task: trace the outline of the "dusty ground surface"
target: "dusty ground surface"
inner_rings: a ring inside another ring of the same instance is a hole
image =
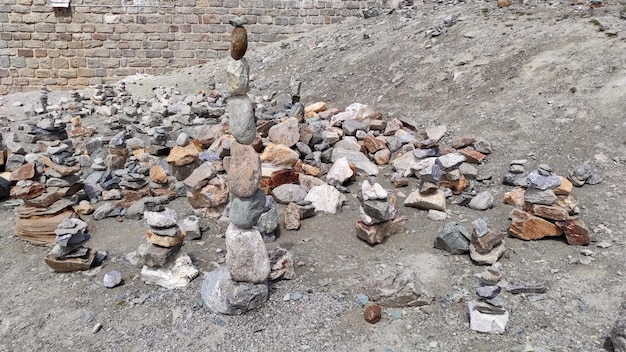
[[[383,113],[386,118],[399,117],[413,122],[419,131],[434,125],[447,125],[450,137],[471,133],[493,142],[494,152],[479,169],[493,180],[475,184],[476,191],[491,190],[497,199],[494,209],[480,212],[449,203],[450,220],[467,225],[478,217],[489,217],[492,229],[507,228],[511,207],[501,203],[503,193],[512,188],[500,183],[511,159],[528,159],[527,171],[546,161],[562,176],[584,161],[604,177],[602,184],[574,189],[582,204],[581,217],[593,231],[591,265],[576,264],[582,250],[559,240],[525,241],[507,238],[508,253],[501,260],[505,281],[542,282],[548,287],[547,298],[533,303],[526,296],[503,293],[511,317],[504,335],[479,334],[470,330],[465,301],[475,298],[476,274],[484,270],[465,256],[452,256],[431,247],[443,223],[429,220],[423,211],[402,207],[400,213],[408,219],[406,233],[390,237],[387,242],[372,248],[354,236],[354,223],[358,218],[358,202],[351,194],[340,215],[308,218],[299,231],[283,231],[278,240],[267,247],[284,246],[304,263],[294,280],[272,283],[270,301],[262,308],[242,316],[220,316],[203,309],[200,294],[201,276],[184,289],[171,291],[143,284],[138,277],[140,269],[129,265],[123,258],[142,243],[145,230],[143,221],[96,221],[86,216],[94,235],[88,246],[110,254],[101,269],[86,273],[57,274],[42,262],[47,249],[31,245],[13,237],[14,211],[4,206],[0,212],[0,351],[70,350],[75,351],[197,351],[603,351],[606,337],[626,298],[625,266],[626,222],[626,20],[618,18],[623,5],[607,0],[603,9],[594,10],[564,2],[525,4],[517,1],[509,8],[497,9],[495,1],[449,5],[422,4],[374,18],[338,25],[249,52],[254,94],[275,96],[278,109],[289,97],[289,77],[295,73],[303,82],[302,101],[308,103],[322,100],[340,109],[354,102],[366,103]],[[377,325],[367,324],[356,298],[363,282],[403,268],[413,268],[437,298],[430,307],[401,309],[401,320],[384,313]],[[225,60],[159,77],[134,78],[128,88],[135,94],[149,94],[153,85],[178,86],[182,92],[193,92],[215,83],[224,90]],[[200,241],[186,243],[183,250],[191,254],[202,272],[211,271],[217,258],[216,248],[225,248],[223,239],[207,235]],[[11,106],[13,101],[36,101],[37,93],[1,97],[3,114],[18,123],[27,119]],[[103,273],[120,269],[125,284],[109,290],[102,285]],[[171,204],[182,216],[192,214],[185,198]],[[435,27],[445,28],[441,35],[430,39],[425,33]],[[387,187],[390,169],[386,167],[377,180]],[[302,293],[300,301],[283,301],[285,294]],[[442,26],[446,15],[458,20],[450,27]],[[607,249],[594,246],[601,240],[612,244]],[[92,333],[95,324],[102,324],[102,330]],[[408,195],[414,186],[400,190]],[[51,101],[65,93],[53,93]],[[98,125],[86,118],[86,125]]]

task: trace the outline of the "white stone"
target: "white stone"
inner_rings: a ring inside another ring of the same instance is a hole
[[[479,312],[475,307],[475,303],[469,300],[467,304],[470,315],[470,328],[475,331],[493,334],[503,334],[508,323],[509,315],[508,310],[503,314],[487,314]]]
[[[346,201],[346,197],[334,187],[329,185],[313,186],[305,198],[305,201],[310,201],[315,208],[316,212],[325,212],[335,214],[342,204]]]
[[[282,144],[288,147],[292,147],[294,145],[299,141],[300,137],[298,125],[298,118],[292,117],[270,128],[268,133],[268,137],[272,143],[278,144]]]
[[[333,186],[342,184],[346,181],[353,176],[354,173],[350,167],[348,160],[344,157],[336,160],[331,167],[326,176],[327,183]]]
[[[368,157],[361,152],[355,151],[339,148],[334,148],[332,154],[332,161],[334,162],[341,158],[346,158],[349,163],[354,164],[357,170],[369,176],[377,176],[379,172],[377,165],[370,161]]]
[[[362,183],[361,192],[363,200],[386,200],[388,197],[388,192],[378,183],[371,184],[367,179]]]
[[[166,262],[165,265],[159,268],[154,268],[146,266],[143,267],[140,274],[143,281],[148,284],[158,285],[168,289],[182,288],[191,282],[199,273],[193,264],[190,257],[186,253],[180,252],[177,255]]]

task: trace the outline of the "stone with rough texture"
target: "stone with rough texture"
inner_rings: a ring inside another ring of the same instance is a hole
[[[294,146],[300,139],[300,135],[298,123],[298,119],[294,117],[291,117],[286,120],[271,127],[268,132],[268,137],[271,142],[277,144],[281,144],[285,146],[290,147]]]
[[[430,305],[434,300],[434,295],[430,294],[415,272],[408,269],[406,269],[395,274],[390,275],[382,279],[369,281],[364,286],[364,293],[368,296],[370,300],[384,307],[393,307],[397,308]]]
[[[168,163],[174,166],[179,166],[177,167],[188,165],[196,162],[199,158],[199,151],[197,146],[193,143],[190,143],[186,146],[180,146],[176,145],[171,149],[169,154],[166,159]]]
[[[348,180],[353,177],[354,173],[347,159],[345,158],[339,158],[333,163],[326,176],[327,183],[333,186],[341,185]]]
[[[395,194],[392,194],[387,200],[362,200],[360,203],[360,214],[363,221],[366,225],[371,225],[394,219],[397,214],[397,198]]]
[[[227,68],[228,81],[228,85],[229,91],[232,96],[241,95],[247,94],[250,90],[249,83],[249,66],[247,61],[244,57],[239,60],[229,61]]]
[[[507,310],[502,314],[491,314],[481,313],[476,307],[474,301],[468,301],[467,305],[468,307],[470,318],[470,329],[480,332],[494,334],[501,334],[505,332],[506,326],[508,324],[509,314]]]
[[[361,196],[364,201],[371,200],[386,200],[389,195],[387,191],[378,183],[371,184],[367,179],[361,184]]]
[[[13,182],[18,181],[25,180],[29,180],[34,178],[36,174],[35,163],[30,162],[23,165],[12,171],[9,180]]]
[[[151,227],[162,228],[166,228],[171,227],[175,225],[177,221],[177,215],[176,211],[170,208],[166,208],[165,210],[156,212],[152,211],[144,211],[144,217],[147,223]]]
[[[507,204],[520,207],[524,206],[525,203],[524,198],[525,189],[520,187],[518,187],[513,190],[504,194],[504,203]]]
[[[210,180],[208,184],[198,191],[188,189],[186,192],[188,201],[193,208],[211,208],[220,206],[228,203],[228,197],[229,193],[226,184],[222,178],[218,176]]]
[[[443,125],[438,125],[440,126],[435,126],[427,128],[426,129],[425,131],[428,138],[428,139],[439,140],[444,136],[447,131],[447,127]]]
[[[548,221],[521,210],[519,209],[513,209],[511,213],[512,221],[511,225],[509,229],[509,233],[514,236],[526,240],[534,240],[550,236],[559,236],[563,234],[562,230],[554,224]]]
[[[158,165],[155,165],[150,168],[149,175],[151,181],[158,184],[165,184],[168,182],[168,178],[166,173],[162,166]]]
[[[298,203],[304,200],[307,194],[307,192],[302,186],[294,184],[284,184],[277,187],[272,190],[272,194],[278,203],[287,204],[293,202]]]
[[[577,218],[572,218],[565,220],[561,221],[557,221],[556,224],[564,233],[566,237],[568,244],[573,245],[586,245],[590,243],[591,237],[589,229],[585,223],[581,219]]]
[[[45,263],[51,268],[57,272],[65,272],[80,271],[87,270],[91,268],[95,260],[96,256],[96,251],[88,248],[87,247],[85,255],[78,257],[59,258],[55,258],[52,254],[48,254],[44,259]]]
[[[284,212],[284,226],[286,230],[299,230],[301,225],[300,220],[300,216],[297,204],[292,202],[287,205]]]
[[[203,163],[192,171],[187,177],[183,179],[183,183],[187,189],[194,190],[199,190],[206,186],[209,182],[217,173],[209,161]]]
[[[270,273],[270,263],[263,239],[259,231],[255,228],[247,230],[239,228],[231,223],[226,230],[226,264],[233,280],[255,283],[260,283],[265,281],[268,277]]]
[[[269,289],[266,282],[256,284],[245,282],[237,282],[231,279],[229,271],[226,267],[222,266],[210,272],[203,281],[201,289],[201,295],[207,308],[216,313],[230,315],[238,315],[259,307],[269,299]]]
[[[614,352],[626,352],[626,311],[624,311],[617,319],[614,324],[611,331],[611,339],[613,346]]]
[[[229,117],[229,125],[231,134],[239,143],[249,145],[253,143],[256,137],[256,125],[253,106],[250,98],[246,95],[237,95],[229,98],[227,106]]]
[[[527,202],[536,204],[551,205],[557,202],[558,199],[552,190],[549,189],[545,190],[540,190],[532,188],[527,188],[524,194],[524,200]]]
[[[469,252],[470,240],[470,234],[463,226],[452,222],[448,222],[443,227],[434,241],[434,248],[444,250],[452,254],[463,254]]]
[[[487,210],[493,206],[494,198],[490,191],[483,191],[478,194],[474,197],[473,197],[468,206],[473,209],[478,210]]]
[[[319,185],[311,188],[304,200],[312,203],[315,208],[316,212],[325,212],[335,214],[346,200],[345,196],[339,192],[336,188],[329,185]]]
[[[273,165],[290,167],[294,166],[299,159],[299,154],[295,151],[286,146],[279,144],[270,143],[264,150],[260,157],[261,161],[273,164]]]
[[[295,274],[295,269],[294,264],[293,257],[291,253],[285,249],[281,247],[277,247],[269,252],[269,256],[271,272],[270,271],[269,278],[270,280],[285,279],[289,280],[294,278]]]
[[[235,225],[243,229],[250,229],[255,225],[263,212],[266,200],[264,192],[257,188],[254,194],[250,197],[243,198],[241,197],[234,197],[230,203],[229,220]]]
[[[466,161],[466,157],[458,152],[446,154],[441,156],[436,159],[436,163],[445,171],[451,170],[457,167],[461,164]]]
[[[277,228],[279,224],[278,221],[278,214],[275,207],[272,207],[271,209],[261,214],[258,220],[256,225],[260,232],[266,234],[273,233]]]
[[[378,304],[374,304],[366,307],[364,314],[364,318],[368,323],[372,324],[376,324],[381,318],[381,308]]]
[[[551,206],[543,205],[539,204],[525,203],[523,209],[525,211],[542,218],[555,221],[562,220],[566,220],[570,218],[569,214],[567,210],[559,206]]]
[[[346,158],[349,163],[355,165],[356,169],[366,175],[371,176],[377,176],[379,172],[378,167],[374,163],[370,161],[368,157],[362,153],[358,151],[354,151],[341,148],[334,148],[332,152],[332,159],[333,163],[342,158]]]
[[[185,233],[179,230],[177,236],[161,236],[157,234],[151,230],[146,231],[146,241],[159,246],[168,248],[173,247],[183,242],[185,237]]]
[[[231,193],[238,197],[250,197],[257,189],[261,179],[261,163],[258,155],[252,146],[239,144],[235,142],[231,148],[231,152],[230,167],[228,171],[227,184]]]
[[[235,60],[241,60],[244,56],[247,50],[248,42],[246,29],[240,25],[235,27],[232,31],[231,34],[230,53],[231,57]],[[231,23],[236,23],[235,21]]]
[[[506,248],[503,240],[501,243],[492,249],[489,253],[483,254],[478,253],[474,245],[470,243],[470,258],[478,264],[485,265],[491,265],[497,262],[500,257],[506,252]]]
[[[169,259],[161,268],[153,268],[146,266],[143,267],[140,274],[142,280],[147,284],[158,285],[168,289],[182,288],[188,285],[199,273],[193,264],[191,258],[186,253],[178,252],[175,256]]]
[[[122,275],[120,271],[115,270],[105,273],[105,274],[103,278],[103,283],[105,287],[110,288],[116,287],[118,285],[122,282]]]
[[[404,225],[405,219],[401,217],[396,217],[398,218],[373,225],[367,225],[359,219],[356,223],[356,233],[357,237],[373,245],[382,243],[389,237],[393,235],[404,231],[405,229]]]
[[[150,243],[144,243],[138,247],[137,253],[140,257],[144,265],[151,267],[158,267],[162,266],[174,255],[179,251],[182,246],[182,242],[175,246],[169,248],[165,247],[158,246],[154,244]]]
[[[408,207],[414,207],[419,209],[430,210],[430,209],[442,211],[446,211],[446,199],[443,190],[437,190],[433,194],[425,195],[420,194],[420,190],[415,190],[408,195],[403,204]]]
[[[189,240],[195,239],[199,239],[202,237],[202,233],[200,225],[200,220],[195,216],[187,216],[180,224],[180,228],[185,234],[185,238]]]

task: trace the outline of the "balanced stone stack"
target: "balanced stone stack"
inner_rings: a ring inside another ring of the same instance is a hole
[[[93,264],[97,254],[95,250],[82,246],[91,238],[87,231],[88,227],[87,223],[77,218],[64,218],[55,231],[56,237],[54,246],[45,258],[46,264],[57,272],[66,272],[89,269]]]
[[[503,240],[505,233],[501,232],[494,232],[488,228],[488,219],[484,218],[479,218],[472,223],[474,226],[470,242],[470,256],[473,261],[479,264],[492,264],[496,263],[506,250],[506,248]]]
[[[571,192],[573,184],[564,177],[556,175],[547,164],[541,164],[538,169],[529,173],[526,179],[526,189],[519,188],[510,192],[505,195],[505,202],[522,207],[523,209],[516,208],[511,211],[512,222],[508,232],[514,236],[526,240],[535,240],[546,237],[555,237],[565,234],[568,243],[572,245],[587,245],[590,241],[590,232],[586,224],[576,215],[578,211],[578,200]]]
[[[356,233],[357,237],[373,245],[381,243],[387,238],[394,234],[404,231],[404,218],[397,216],[397,199],[394,193],[390,195],[377,183],[371,184],[369,181],[365,180],[362,185],[359,196],[360,206],[360,213],[361,219],[356,221]]]
[[[247,95],[249,88],[249,66],[244,57],[247,47],[247,34],[243,26],[246,22],[244,18],[237,18],[230,21],[234,27],[231,39],[231,55],[233,59],[228,66],[228,83],[231,96],[228,102],[230,132],[235,139],[231,147],[231,158],[227,182],[231,195],[229,217],[230,223],[226,231],[226,271],[223,267],[213,271],[205,278],[202,288],[202,297],[210,310],[224,314],[240,314],[260,306],[268,299],[269,292],[267,282],[270,271],[270,262],[261,233],[255,226],[264,209],[267,197],[259,187],[261,175],[261,163],[257,152],[251,145],[256,137],[256,124],[252,102]]]
[[[121,132],[112,137],[109,143],[109,154],[107,156],[105,161],[108,167],[112,170],[123,169],[126,162],[129,156],[129,151],[126,145],[126,139],[125,132]]]
[[[142,280],[148,284],[155,284],[170,289],[184,287],[198,275],[198,271],[192,263],[190,257],[185,253],[180,252],[185,235],[177,224],[177,215],[175,211],[157,203],[146,202],[144,215],[148,228],[146,235],[146,243],[139,247],[138,252],[144,264],[141,273]]]
[[[475,331],[494,334],[503,334],[509,319],[509,312],[504,307],[504,301],[500,295],[501,289],[499,285],[502,275],[497,267],[493,266],[482,272],[479,279],[480,283],[476,290],[476,294],[479,298],[479,302],[471,301],[467,303],[470,319],[470,328]]]

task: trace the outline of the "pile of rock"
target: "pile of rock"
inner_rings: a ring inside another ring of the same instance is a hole
[[[371,184],[367,179],[362,184],[361,190],[358,196],[360,203],[359,211],[361,219],[356,221],[356,233],[357,237],[373,245],[381,243],[387,238],[397,233],[404,231],[404,218],[398,216],[397,205],[397,198],[395,194],[390,194],[378,183]]]
[[[509,312],[503,308],[504,301],[500,295],[501,288],[498,284],[502,277],[501,273],[497,266],[492,266],[481,273],[479,280],[480,282],[475,292],[478,297],[479,301],[468,301],[467,304],[469,312],[470,322],[470,328],[475,331],[494,334],[503,334],[508,323],[509,316]]]
[[[77,218],[64,218],[55,231],[56,236],[55,240],[55,244],[51,251],[47,254],[44,260],[47,265],[58,272],[68,272],[82,270],[87,270],[92,267],[96,258],[96,251],[92,249],[84,247],[84,244],[91,238],[87,231],[88,227],[87,223]]]
[[[260,231],[254,226],[263,212],[266,202],[265,193],[259,188],[261,173],[261,162],[257,153],[252,144],[256,137],[256,128],[253,105],[247,94],[249,90],[249,68],[244,56],[247,46],[247,35],[244,27],[245,19],[240,18],[230,23],[235,27],[232,32],[231,56],[234,60],[230,61],[228,68],[229,86],[231,97],[228,102],[231,135],[236,139],[232,142],[227,183],[232,196],[229,213],[230,224],[226,230],[226,267],[221,267],[209,273],[203,282],[201,293],[206,305],[211,311],[223,314],[240,314],[259,307],[269,298],[269,290],[267,280],[271,270],[269,257]]]
[[[193,264],[190,257],[186,253],[180,252],[186,234],[181,231],[177,223],[177,215],[175,211],[160,204],[146,202],[144,215],[148,228],[146,235],[146,243],[139,247],[138,252],[144,265],[141,271],[141,279],[148,284],[155,284],[170,289],[184,287],[198,275],[198,271]]]
[[[488,226],[488,218],[479,218],[473,222],[473,231],[471,237],[469,249],[471,259],[478,264],[495,264],[501,256],[505,253],[506,249],[504,242],[505,232],[493,232]]]
[[[525,187],[519,187],[505,195],[504,199],[505,203],[521,207],[513,209],[511,213],[512,222],[508,232],[513,236],[526,240],[534,240],[546,237],[555,237],[565,234],[568,243],[572,245],[587,245],[590,240],[590,232],[585,223],[576,215],[579,213],[578,200],[572,192],[572,183],[564,177],[556,175],[548,164],[541,164],[538,169],[529,173],[525,180]]]
[[[420,180],[419,187],[408,195],[404,202],[405,206],[428,210],[430,218],[441,219],[446,219],[446,198],[453,195],[459,195],[468,187],[471,181],[478,179],[478,171],[475,165],[482,163],[485,158],[492,150],[491,144],[483,139],[470,136],[454,137],[449,146],[439,144],[447,130],[445,126],[437,126],[426,130],[427,139],[409,144],[401,149],[405,152],[392,159],[391,163],[396,171],[396,174],[392,175],[392,180],[400,185],[408,183],[402,179],[413,175]],[[474,209],[483,210],[490,208],[493,204],[493,198],[489,192],[482,192],[469,202],[469,206]]]

